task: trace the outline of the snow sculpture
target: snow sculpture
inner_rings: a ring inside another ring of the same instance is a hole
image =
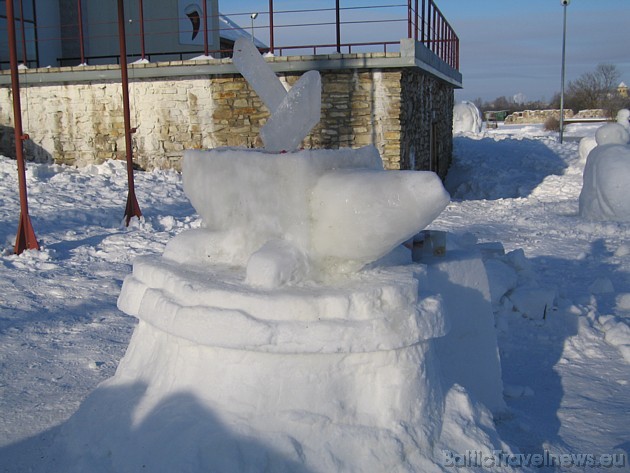
[[[470,434],[464,424],[503,409],[501,374],[487,279],[479,255],[455,250],[452,262],[447,254],[434,269],[412,264],[410,251],[399,244],[435,219],[450,199],[435,173],[384,171],[377,149],[306,150],[273,154],[269,149],[290,150],[300,142],[316,113],[309,109],[318,79],[308,73],[286,94],[248,47],[239,43],[241,68],[273,112],[264,151],[230,148],[186,152],[183,163],[184,189],[206,227],[184,232],[169,242],[162,256],[136,259],[132,274],[125,279],[118,303],[120,309],[140,320],[115,376],[100,386],[65,427],[60,448],[70,452],[62,471],[87,471],[90,464],[105,465],[103,471],[267,471],[271,472],[440,471],[441,448],[451,448],[452,432],[470,448],[488,451],[504,449],[490,423]],[[107,419],[107,425],[94,430],[95,419]],[[283,128],[297,134],[291,137],[278,133]],[[459,412],[461,403],[476,407]]]
[[[482,128],[482,120],[481,113],[474,103],[465,101],[455,105],[453,111],[453,133],[458,134],[470,132],[471,133],[480,133]]]
[[[412,171],[384,171],[378,151],[372,145],[356,150],[306,150],[288,153],[274,153],[243,149],[226,148],[204,151],[186,150],[183,162],[184,190],[204,222],[205,228],[176,237],[167,247],[164,255],[167,259],[247,266],[246,280],[254,286],[272,288],[331,273],[354,271],[383,256],[428,225],[448,205],[449,197],[436,173]],[[319,75],[304,74],[288,94],[251,42],[244,39],[235,44],[235,64],[273,112],[261,133],[265,140],[265,147],[274,151],[292,149],[299,144],[319,117],[319,107],[311,107],[314,98],[320,99]]]
[[[618,124],[622,125],[624,128],[630,132],[630,110],[626,109],[620,109],[617,114],[616,119]]]
[[[616,124],[611,124],[613,127],[604,126],[599,128],[596,133],[599,135],[600,144],[623,144],[629,141],[626,137],[626,135],[617,125],[621,125],[630,134],[630,110],[626,109],[622,109],[618,111],[616,118]],[[596,136],[586,136],[580,140],[579,147],[579,152],[580,160],[585,163],[590,152],[597,146],[598,142]]]
[[[630,140],[630,134],[628,129],[619,123],[609,123],[602,126],[596,130],[595,137],[598,146],[600,146],[611,144],[627,144]]]
[[[581,163],[585,163],[590,153],[597,145],[596,140],[594,136],[585,136],[580,140],[579,144],[579,148],[578,150]]]
[[[630,221],[630,194],[627,190],[630,179],[630,147],[628,143],[630,139],[630,132],[620,123],[605,124],[597,130],[595,138],[597,145],[588,155],[583,175],[583,186],[579,198],[579,211],[581,216],[591,220]]]

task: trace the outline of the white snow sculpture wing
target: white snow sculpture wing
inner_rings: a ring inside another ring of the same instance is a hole
[[[250,85],[256,92],[272,114],[276,110],[287,94],[287,92],[280,81],[261,55],[251,40],[242,37],[237,39],[234,45],[233,64]]]
[[[304,74],[287,94],[282,84],[251,41],[245,38],[240,38],[235,42],[233,61],[235,66],[257,93],[271,112],[271,116],[261,130],[261,138],[267,150],[272,152],[293,151],[297,149],[302,141],[319,121],[321,112],[321,79],[318,71],[310,71]]]

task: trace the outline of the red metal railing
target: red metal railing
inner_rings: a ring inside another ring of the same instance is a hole
[[[401,37],[414,38],[455,69],[459,69],[459,40],[455,32],[433,0],[383,0],[381,4],[344,6],[341,0],[321,2],[322,8],[274,10],[274,0],[260,1],[261,9],[257,11],[256,22],[251,17],[252,12],[234,10],[221,15],[219,32],[222,36],[251,35],[264,44],[269,51],[277,55],[288,54],[300,54],[301,50],[314,54],[357,52],[396,51]],[[130,57],[153,60],[189,59],[201,55],[230,55],[230,49],[212,49],[208,38],[214,31],[211,26],[216,18],[204,8],[199,26],[199,35],[203,40],[203,45],[180,51],[147,50],[146,45],[159,43],[159,37],[181,34],[173,25],[178,23],[180,18],[159,17],[146,0],[136,0],[138,6],[128,13],[129,21],[127,26]],[[70,36],[52,38],[47,33],[45,41],[74,42],[81,53],[80,57],[57,57],[58,65],[120,63],[116,50],[108,55],[85,55],[85,32],[95,28],[84,28],[81,0],[76,0],[78,13],[76,25],[62,25],[61,32],[71,30]],[[23,62],[30,66],[46,66],[50,64],[37,64],[37,56],[30,51],[37,51],[39,45],[23,34],[22,49]],[[88,39],[116,43],[116,21],[114,15],[111,20],[89,24],[103,30],[111,30],[111,35],[103,34],[98,38],[94,36]],[[225,17],[233,21],[224,21]],[[137,21],[138,27],[132,26]]]

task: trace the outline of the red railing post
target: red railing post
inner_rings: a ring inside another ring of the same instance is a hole
[[[143,0],[139,0],[139,12],[140,32],[141,54],[141,59],[144,60],[145,58],[146,53],[145,48],[145,38],[144,23],[143,4]]]
[[[132,217],[136,217],[141,218],[142,214],[136,199],[133,172],[133,165],[132,142],[131,136],[135,129],[132,129],[130,123],[130,112],[128,83],[127,59],[124,14],[124,7],[123,0],[118,0],[118,23],[119,35],[120,61],[122,81],[123,105],[125,136],[126,153],[128,184],[128,195],[125,214],[126,225],[128,226]]]
[[[13,100],[14,122],[16,157],[18,168],[19,194],[20,196],[20,214],[15,246],[14,253],[20,254],[27,249],[32,249],[39,250],[39,246],[33,229],[28,211],[28,205],[26,181],[26,172],[23,153],[23,142],[29,137],[23,133],[21,115],[21,108],[16,41],[15,18],[14,9],[12,0],[6,0],[6,9],[9,53],[10,59],[11,79]]]
[[[455,69],[459,70],[460,63],[459,62],[460,58],[459,47],[459,39],[456,35],[455,45],[456,49],[455,68]]]
[[[84,36],[83,25],[83,20],[81,0],[77,0],[78,17],[79,37],[80,52],[81,60],[81,64],[85,64]]]
[[[19,0],[20,17],[21,33],[22,52],[23,60],[23,64],[28,67],[28,64],[26,44],[25,25],[23,9],[23,4],[22,0]]]
[[[336,43],[337,53],[341,53],[341,40],[340,19],[340,0],[336,0]]]
[[[209,56],[208,38],[208,22],[207,1],[203,0],[203,8],[204,24],[203,22],[204,28],[204,37],[203,35],[204,43],[204,54],[205,56]]]
[[[415,14],[414,33],[414,37],[417,42],[418,38],[418,34],[419,30],[418,25],[419,14],[418,10],[419,2],[418,0],[415,0]]]
[[[411,29],[411,24],[413,20],[413,17],[411,13],[411,0],[407,0],[407,38],[413,38],[413,33]]]
[[[421,43],[426,44],[425,22],[426,1],[427,0],[422,0],[422,4],[421,25]]]
[[[269,0],[269,25],[270,33],[269,31],[270,37],[270,51],[273,55],[274,51],[274,17],[273,4],[273,0]]]
[[[429,0],[432,8],[432,34],[431,32],[432,39],[432,43],[431,41],[432,46],[431,50],[435,53],[437,53],[437,43],[436,45],[437,37],[436,29],[437,25],[437,12],[433,0]]]

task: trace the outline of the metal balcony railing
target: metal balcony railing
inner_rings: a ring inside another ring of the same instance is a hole
[[[198,34],[203,40],[203,45],[184,47],[177,51],[165,50],[157,47],[167,37],[181,34],[181,18],[163,17],[151,9],[150,3],[145,0],[136,0],[136,7],[127,10],[128,22],[127,28],[128,60],[145,59],[152,61],[190,59],[200,55],[224,57],[231,55],[231,45],[236,37],[245,35],[255,38],[260,49],[278,55],[383,52],[395,52],[399,47],[401,38],[412,38],[421,43],[454,69],[459,70],[459,38],[436,4],[435,0],[383,0],[374,5],[370,0],[347,2],[336,0],[321,1],[318,8],[275,10],[273,0],[259,2],[261,9],[255,12],[232,10],[216,17],[204,10],[196,25]],[[62,43],[64,52],[74,50],[75,54],[59,55],[56,66],[119,63],[116,10],[112,7],[112,16],[86,25],[80,19],[84,17],[81,0],[76,0],[76,14],[67,16],[77,21],[58,25],[59,37],[55,37],[42,26],[38,26],[35,12],[23,21],[17,17],[18,57],[29,67],[44,67],[51,64],[40,64],[40,51],[51,42]],[[89,54],[88,42],[111,43],[111,54]],[[210,39],[216,31],[211,28],[218,23],[222,41],[219,47],[212,47]],[[6,37],[6,18],[0,17],[0,38]],[[1,57],[0,67],[8,68],[8,58]],[[86,36],[87,31],[99,31],[98,35]],[[31,0],[15,0],[20,4]],[[188,33],[196,33],[191,25]]]

